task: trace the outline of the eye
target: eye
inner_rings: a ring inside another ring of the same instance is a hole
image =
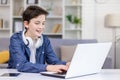
[[[41,23],[39,22],[35,22],[36,25],[39,25]]]
[[[42,25],[45,25],[45,22],[43,22]]]
[[[45,21],[41,23],[43,24],[41,25],[45,25]]]

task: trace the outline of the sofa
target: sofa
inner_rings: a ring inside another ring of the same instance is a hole
[[[63,50],[62,52],[62,48],[66,48],[66,51],[63,52],[69,52],[72,53],[75,52],[72,50],[74,50],[76,45],[79,44],[93,43],[97,43],[97,40],[95,39],[79,39],[81,40],[73,39],[64,39],[54,38],[50,38],[51,44],[56,54],[59,58],[59,59],[64,60],[68,60],[64,58],[64,55],[62,56],[63,53],[62,54]],[[108,55],[108,56],[105,61],[103,67],[105,69],[110,69],[115,68],[113,66],[113,62],[112,58]],[[71,58],[71,54],[67,53],[67,57]],[[112,51],[108,52],[111,54]]]
[[[53,49],[60,60],[64,60],[62,54],[64,53],[60,53],[63,51],[61,51],[63,47],[63,46],[67,48],[69,47],[71,51],[72,50],[74,49],[73,46],[76,46],[78,44],[94,43],[97,43],[97,40],[93,39],[83,39],[79,40],[73,39],[68,39],[54,38],[50,38],[51,46],[52,44]],[[0,51],[5,50],[9,50],[9,38],[0,38]],[[106,68],[109,69],[113,68],[112,65],[112,58],[111,57],[107,57],[104,63],[103,68],[106,69]],[[6,68],[7,67],[7,63],[3,64],[0,64],[0,68]],[[68,52],[67,55],[69,56]],[[73,47],[70,47],[71,46]]]

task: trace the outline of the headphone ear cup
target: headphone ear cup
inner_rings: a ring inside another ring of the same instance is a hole
[[[27,45],[29,47],[33,46],[33,41],[30,37],[26,37]]]

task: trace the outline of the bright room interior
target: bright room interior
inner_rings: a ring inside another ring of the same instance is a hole
[[[81,42],[78,41],[81,40],[85,40],[81,43],[100,42],[113,42],[113,43],[112,47],[108,56],[108,62],[105,63],[108,65],[105,65],[109,67],[107,68],[120,68],[120,26],[118,23],[117,27],[108,27],[106,24],[106,16],[110,14],[112,14],[116,15],[116,13],[119,18],[120,16],[120,0],[0,0],[0,49],[1,53],[0,54],[3,53],[2,50],[8,50],[8,48],[9,42],[7,42],[12,34],[18,31],[23,30],[22,18],[21,15],[23,11],[27,6],[32,5],[37,5],[42,7],[48,11],[50,13],[49,14],[46,19],[46,30],[43,32],[51,39],[51,43],[55,44],[53,45],[55,50],[58,54],[56,55],[61,59],[64,59],[62,58],[61,58],[61,54],[59,50],[56,50],[56,46],[61,46],[61,50],[65,49],[72,50],[74,46],[68,46],[69,45],[74,45]],[[58,42],[63,41],[63,44]],[[110,64],[107,64],[109,62],[110,60]],[[64,46],[65,43],[67,46]],[[67,39],[66,41],[63,39]],[[72,20],[69,19],[71,18]]]

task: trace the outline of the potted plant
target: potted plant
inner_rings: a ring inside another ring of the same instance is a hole
[[[69,21],[71,29],[72,28],[76,28],[75,27],[79,25],[77,24],[81,24],[81,18],[79,18],[76,16],[70,15],[66,15],[66,19]]]

